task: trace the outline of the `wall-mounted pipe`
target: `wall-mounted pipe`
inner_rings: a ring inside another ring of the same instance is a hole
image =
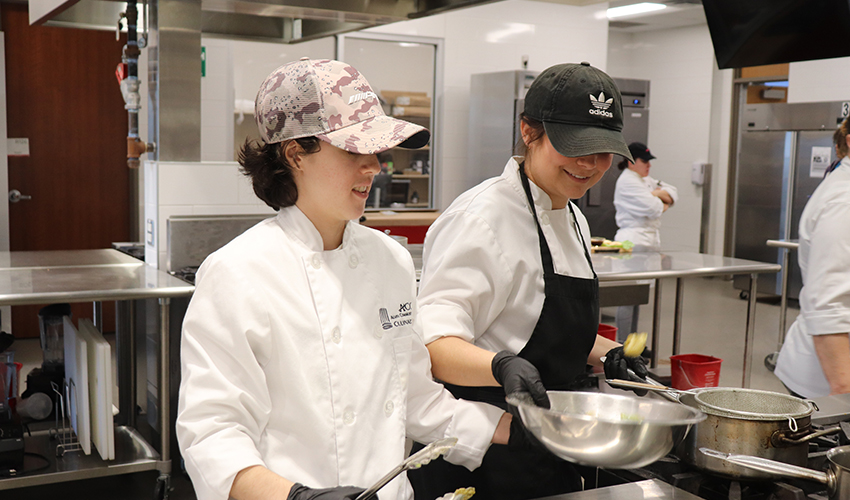
[[[128,36],[123,55],[123,62],[127,64],[128,75],[123,84],[127,92],[124,92],[125,106],[128,112],[128,126],[127,149],[128,166],[135,169],[140,166],[139,156],[146,151],[147,147],[141,140],[139,136],[139,111],[141,107],[141,97],[139,91],[138,67],[139,49],[137,41],[137,29],[138,13],[135,0],[129,0],[127,4],[126,17]]]

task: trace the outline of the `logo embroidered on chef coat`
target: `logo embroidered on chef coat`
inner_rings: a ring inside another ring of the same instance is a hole
[[[379,308],[379,316],[383,330],[388,330],[394,327],[400,327],[412,324],[412,302],[406,302],[399,304],[398,314],[390,316],[386,308]]]
[[[613,118],[613,114],[607,110],[613,102],[613,97],[606,99],[604,92],[601,91],[598,98],[591,94],[589,96],[592,105],[594,109],[590,109],[589,113],[594,115],[603,116],[609,118]]]
[[[392,328],[389,317],[387,309],[383,308],[380,308],[379,313],[381,323],[384,330],[388,330],[388,329]]]

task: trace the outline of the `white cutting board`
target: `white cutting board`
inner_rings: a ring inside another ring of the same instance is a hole
[[[65,409],[83,451],[88,456],[91,452],[91,443],[88,371],[88,361],[87,344],[84,337],[79,335],[77,330],[73,325],[69,317],[65,315],[63,332],[64,340],[64,349],[65,379],[70,390],[67,396]]]
[[[88,360],[89,386],[92,440],[102,459],[111,460],[115,459],[112,389],[111,347],[91,321],[82,317],[79,321],[79,331],[85,338],[88,345]]]

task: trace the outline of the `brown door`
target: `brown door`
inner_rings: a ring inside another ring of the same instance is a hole
[[[129,241],[129,193],[130,179],[126,161],[127,115],[114,71],[120,61],[126,36],[117,42],[113,32],[51,27],[29,26],[27,3],[2,3],[0,25],[5,33],[8,138],[29,138],[30,157],[9,157],[8,168],[9,187],[33,198],[9,205],[11,251],[90,249],[110,248],[112,242]],[[38,337],[38,311],[42,305],[12,307],[13,334],[19,338]],[[104,331],[114,331],[114,302],[103,303]],[[74,323],[81,317],[92,317],[91,303],[73,305]]]

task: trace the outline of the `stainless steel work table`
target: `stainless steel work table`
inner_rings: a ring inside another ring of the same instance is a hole
[[[653,309],[652,344],[653,359],[650,364],[654,369],[657,365],[660,319],[661,278],[676,278],[676,291],[672,354],[679,354],[683,308],[683,278],[731,275],[749,275],[750,279],[744,351],[742,387],[749,387],[752,367],[752,349],[754,332],[757,276],[762,273],[774,273],[782,269],[780,265],[728,257],[703,254],[692,252],[636,252],[615,254],[607,253],[593,253],[592,262],[600,281],[631,281],[651,279],[656,280]]]
[[[80,451],[69,452],[60,458],[54,457],[57,441],[51,441],[48,429],[35,431],[25,437],[26,451],[39,453],[51,460],[48,467],[39,473],[0,480],[0,490],[149,470],[160,471],[157,487],[159,498],[165,498],[170,480],[171,467],[170,446],[170,403],[168,390],[170,374],[168,368],[169,351],[168,332],[171,298],[191,296],[195,288],[191,285],[114,249],[93,250],[13,252],[0,252],[0,305],[32,305],[69,302],[94,302],[95,325],[102,327],[100,316],[100,301],[116,301],[116,357],[118,361],[119,419],[127,423],[115,427],[116,460],[102,461],[96,451],[86,456]],[[160,358],[158,365],[160,454],[134,429],[136,399],[133,304],[133,299],[158,299]]]

